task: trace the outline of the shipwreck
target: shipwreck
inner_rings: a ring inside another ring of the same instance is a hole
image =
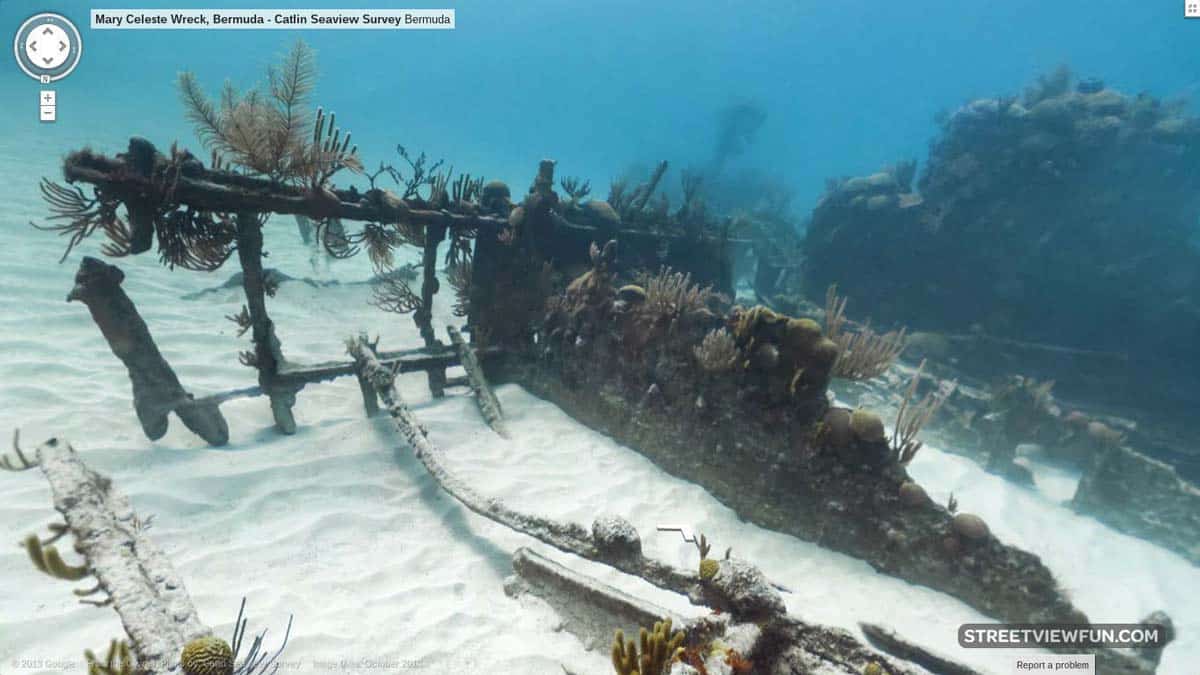
[[[841,320],[835,293],[824,324],[761,307],[733,305],[733,258],[749,246],[725,228],[695,225],[688,205],[673,214],[651,200],[666,164],[645,184],[600,200],[588,200],[585,184],[555,178],[555,161],[542,160],[527,191],[516,196],[504,183],[441,172],[404,152],[409,174],[397,193],[376,186],[375,173],[367,190],[336,188],[331,179],[342,170],[363,170],[357,149],[329,116],[319,111],[309,128],[266,137],[265,147],[246,147],[230,134],[222,111],[211,106],[187,77],[181,88],[215,152],[208,162],[174,145],[165,153],[145,138],[132,138],[124,154],[73,151],[63,162],[64,184],[46,179],[42,186],[58,230],[74,245],[97,230],[108,238],[104,252],[117,258],[156,250],[164,264],[211,273],[236,259],[245,296],[243,312],[230,317],[253,342],[241,358],[257,378],[242,389],[195,396],[175,374],[122,285],[123,271],[96,258],[83,258],[67,298],[84,304],[131,378],[135,412],[148,439],[161,438],[172,414],[211,445],[229,440],[220,405],[234,397],[267,396],[278,432],[295,433],[294,401],[307,388],[338,377],[357,377],[367,415],[389,415],[401,442],[461,505],[557,549],[616,568],[720,613],[690,622],[551,562],[529,548],[516,552],[510,593],[540,594],[568,618],[568,627],[595,639],[596,626],[641,633],[640,645],[617,634],[612,654],[616,672],[890,673],[973,671],[876,626],[863,626],[872,648],[845,631],[812,625],[786,613],[780,590],[749,561],[721,555],[700,538],[697,566],[683,570],[643,555],[639,533],[623,518],[605,516],[587,524],[560,522],[515,510],[468,485],[445,467],[443,451],[395,389],[395,377],[421,372],[434,398],[457,386],[468,389],[494,432],[505,435],[504,414],[490,384],[513,381],[643,454],[665,470],[700,485],[749,521],[861,559],[879,571],[950,594],[998,621],[1086,624],[1089,618],[1072,604],[1037,556],[1000,541],[981,518],[934,503],[904,469],[920,446],[919,431],[949,393],[949,385],[918,398],[915,381],[890,434],[874,412],[833,407],[826,391],[832,377],[870,374],[895,356],[895,337],[853,331]],[[233,673],[246,623],[240,619],[231,643],[215,638],[192,607],[183,581],[138,525],[139,519],[111,481],[88,468],[65,440],[48,440],[30,454],[16,445],[3,468],[44,472],[63,520],[48,540],[34,535],[25,544],[38,568],[59,579],[96,581],[83,598],[118,611],[129,642],[114,642],[106,668],[128,672]],[[347,335],[347,354],[316,365],[292,362],[268,312],[273,282],[262,261],[269,215],[305,218],[331,256],[368,254],[381,272],[374,294],[380,308],[412,315],[424,343],[384,349],[364,335]],[[1155,659],[1101,649],[1096,657],[1104,673],[1153,673]],[[407,244],[423,251],[418,284],[387,272],[394,248]],[[460,325],[434,327],[431,308],[443,277],[453,285]],[[267,672],[274,660],[256,639],[239,673]],[[65,566],[52,543],[71,535],[87,566]],[[466,377],[448,377],[448,368],[462,365]],[[628,227],[659,220],[663,227]]]

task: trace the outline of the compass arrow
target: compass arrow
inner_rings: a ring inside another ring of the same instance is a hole
[[[68,46],[65,42],[60,41],[59,46],[60,44],[59,51],[67,50]]]
[[[41,34],[45,35],[50,34],[48,35],[53,35],[53,31],[50,27],[46,27]]]
[[[53,59],[48,57],[44,57],[43,60],[46,65],[48,65],[53,62],[52,61]]]
[[[28,46],[31,51],[36,51],[37,49],[37,44],[36,40],[30,42]]]

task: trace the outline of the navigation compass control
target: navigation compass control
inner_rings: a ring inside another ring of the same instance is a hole
[[[82,41],[79,31],[72,22],[62,15],[51,13],[42,13],[31,17],[24,22],[18,30],[14,40],[14,54],[21,70],[44,85],[62,79],[71,73],[78,64],[82,51]]]

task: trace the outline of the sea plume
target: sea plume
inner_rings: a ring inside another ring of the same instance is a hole
[[[276,180],[321,186],[339,169],[363,170],[355,148],[350,147],[350,134],[342,136],[331,113],[328,117],[319,108],[314,119],[309,110],[317,73],[314,51],[302,41],[297,41],[279,63],[267,69],[265,90],[256,87],[241,93],[227,80],[216,102],[203,91],[194,73],[184,72],[179,75],[178,86],[186,117],[192,124],[200,140],[220,157],[248,172]]]

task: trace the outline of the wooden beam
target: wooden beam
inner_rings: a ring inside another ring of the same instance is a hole
[[[565,523],[513,510],[501,501],[481,494],[446,468],[444,450],[434,444],[423,427],[395,389],[393,372],[381,363],[364,336],[349,340],[349,351],[373,385],[400,435],[412,448],[416,456],[442,488],[472,512],[539,540],[560,550],[610,566],[643,579],[661,588],[686,595],[696,603],[701,596],[696,575],[645,557],[639,551],[634,554],[624,551],[615,554],[597,545],[588,529],[573,523]]]
[[[866,623],[859,623],[860,628],[869,642],[875,647],[898,658],[917,664],[934,675],[980,675],[979,672],[969,667],[950,660],[904,639],[892,631],[877,625]]]
[[[432,323],[433,297],[440,289],[440,283],[437,277],[438,248],[446,233],[446,227],[434,226],[425,229],[422,264],[421,304],[412,315],[426,347],[431,349],[442,346],[436,337]],[[442,398],[445,392],[445,370],[432,365],[426,372],[431,393],[434,398]]]
[[[387,190],[371,190],[364,193],[356,190],[332,190],[337,202],[319,201],[305,189],[254,177],[207,169],[196,159],[182,165],[179,177],[172,185],[172,200],[199,210],[226,213],[249,212],[304,215],[316,219],[333,217],[348,220],[434,226],[456,229],[480,229],[495,232],[506,226],[506,218],[430,209],[418,202],[402,200]],[[125,154],[111,158],[88,151],[71,153],[64,162],[64,176],[68,182],[84,182],[101,187],[124,201],[158,193],[162,190],[153,183],[153,172],[165,166],[167,159],[158,154],[154,169],[145,173],[135,170]]]
[[[563,628],[576,636],[593,651],[609,652],[615,628],[631,636],[665,618],[671,618],[673,627],[685,633],[685,646],[700,649],[699,655],[706,660],[707,672],[729,672],[726,651],[706,648],[718,640],[744,656],[754,654],[754,673],[778,673],[819,672],[831,675],[862,675],[873,662],[889,675],[916,675],[916,670],[873,651],[844,630],[802,622],[789,616],[778,617],[759,623],[738,622],[725,614],[714,614],[686,620],[672,612],[615,588],[595,578],[570,569],[525,548],[520,548],[513,554],[513,566],[516,576],[505,582],[505,592],[511,596],[530,594],[540,598],[552,607],[562,619]]]
[[[291,215],[299,214],[316,219],[333,217],[351,221],[397,223],[426,227],[441,227],[453,230],[474,230],[494,234],[508,226],[506,216],[429,209],[423,202],[401,199],[390,191],[378,189],[361,192],[354,188],[331,190],[337,203],[318,203],[307,189],[225,171],[212,171],[195,159],[183,163],[171,196],[174,201],[198,210],[226,213],[245,211]],[[88,183],[105,189],[122,200],[142,198],[146,195],[160,197],[161,188],[153,183],[154,172],[166,167],[166,158],[157,153],[153,167],[136,166],[125,154],[109,157],[85,150],[72,153],[64,160],[63,173],[66,181]],[[682,235],[656,233],[633,229],[618,231],[618,238],[650,236],[669,241],[688,239]],[[599,233],[598,228],[572,223],[556,216],[554,224],[582,233]],[[753,244],[750,239],[730,239],[729,244],[740,250]],[[553,176],[553,163],[543,163],[539,177],[547,171]],[[545,189],[552,189],[552,182],[542,181],[538,184]],[[150,152],[157,152],[145,140]]]
[[[114,488],[111,480],[87,467],[67,442],[51,439],[36,449],[39,465],[51,488],[54,504],[76,541],[76,548],[86,559],[88,569],[111,600],[129,637],[141,673],[178,672],[182,648],[190,640],[211,634],[211,630],[201,622],[184,584],[161,549],[145,535],[144,522],[133,510],[128,498]]]
[[[598,580],[559,564],[526,547],[520,547],[512,555],[512,565],[516,576],[505,583],[505,593],[512,596],[528,593],[540,598],[549,605],[563,618],[564,628],[594,650],[606,653],[611,647],[614,631],[620,629],[627,635],[637,635],[641,627],[649,627],[665,618],[671,618],[675,625],[682,628],[685,622],[682,617],[650,602],[628,594]]]
[[[432,367],[447,368],[462,364],[456,348],[442,345],[431,349],[426,347],[396,351],[381,351],[377,353],[378,361],[399,374],[426,370]],[[280,370],[278,375],[281,380],[294,383],[312,383],[329,380],[344,376],[356,374],[356,363],[352,361],[333,361],[316,364],[306,365],[290,363],[284,365]],[[500,347],[491,347],[476,352],[483,359],[496,358],[504,354]]]
[[[486,379],[473,347],[466,343],[458,329],[453,326],[447,326],[448,334],[467,375],[474,398],[484,420],[496,433],[505,438],[509,437],[504,424],[502,409],[499,402]]]
[[[74,278],[75,285],[67,296],[68,301],[78,300],[85,304],[112,351],[126,367],[132,386],[134,408],[144,433],[150,440],[157,440],[167,432],[169,421],[168,416],[173,410],[188,428],[212,445],[220,446],[228,442],[228,425],[213,401],[195,400],[183,387],[174,371],[160,352],[136,306],[120,286],[125,276],[119,268],[91,257],[84,257]]]
[[[378,352],[378,361],[397,374],[424,371],[434,366],[445,369],[460,364],[458,353],[452,346],[431,350],[422,347],[408,350]],[[276,376],[280,383],[293,387],[298,387],[358,374],[356,363],[352,361],[335,361],[308,365],[285,363]],[[195,405],[219,405],[232,399],[264,396],[265,392],[261,386],[251,386],[218,393],[195,399]],[[477,351],[478,356],[485,359],[500,357],[504,352],[498,346]],[[447,379],[446,386],[472,386],[465,376]]]
[[[263,238],[259,213],[243,211],[236,216],[238,258],[243,271],[242,278],[251,324],[251,331],[254,344],[254,365],[258,372],[259,385],[270,398],[272,412],[277,429],[284,434],[295,434],[296,423],[292,410],[298,388],[281,383],[277,377],[278,370],[284,362],[280,343],[266,309],[264,273],[262,263]]]

